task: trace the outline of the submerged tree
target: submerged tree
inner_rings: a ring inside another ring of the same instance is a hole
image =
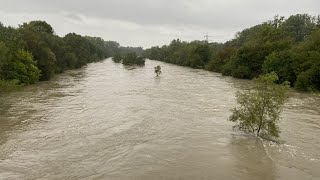
[[[284,82],[284,83],[280,85],[273,83],[278,81],[278,76],[274,73],[268,73],[270,74],[263,75],[258,78],[253,81],[255,81],[254,88],[246,92],[238,92],[237,97],[237,101],[240,106],[232,109],[232,114],[229,118],[230,121],[238,123],[233,128],[238,129],[248,133],[252,133],[264,138],[279,137],[280,130],[277,124],[280,118],[280,114],[282,110],[284,104],[288,98],[289,84],[288,82]]]
[[[143,57],[139,56],[134,52],[135,53],[130,53],[126,54],[122,60],[122,64],[127,65],[137,65],[141,66],[145,65],[145,59]]]
[[[161,66],[159,65],[155,67],[154,67],[156,75],[158,76],[162,73],[161,70]]]
[[[113,62],[118,63],[120,63],[122,59],[122,55],[121,57],[120,53],[117,53],[113,56],[115,57],[112,57]]]

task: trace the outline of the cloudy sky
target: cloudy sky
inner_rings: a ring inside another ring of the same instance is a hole
[[[195,40],[203,40],[206,33],[208,33],[211,41],[223,42],[234,37],[235,33],[243,29],[271,19],[277,14],[288,17],[290,15],[300,13],[308,13],[312,15],[316,15],[320,14],[320,0],[0,0],[0,21],[5,25],[17,26],[19,24],[32,20],[44,20],[53,26],[56,34],[63,36],[71,31],[83,35],[98,36],[108,40],[114,40],[125,46],[138,46],[147,47],[158,45],[168,44],[172,39],[177,38],[188,41]]]

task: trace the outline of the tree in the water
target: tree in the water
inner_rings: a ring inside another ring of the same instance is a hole
[[[122,64],[125,65],[136,65],[141,66],[145,65],[145,59],[142,57],[137,55],[137,53],[133,52],[134,53],[130,53],[126,54],[122,60]]]
[[[161,66],[159,65],[155,67],[154,68],[155,72],[158,77],[162,72],[161,71]]]
[[[280,118],[280,114],[282,110],[284,104],[288,98],[289,87],[289,83],[285,82],[279,85],[274,83],[279,80],[278,76],[274,73],[268,73],[270,74],[263,75],[256,79],[255,78],[254,88],[250,90],[246,91],[238,91],[237,96],[237,100],[239,107],[232,109],[232,114],[229,118],[230,121],[238,123],[233,128],[238,129],[248,133],[252,133],[260,137],[266,138],[279,137],[280,130],[277,124]]]
[[[120,63],[122,59],[122,55],[121,57],[120,53],[117,53],[113,56],[115,57],[112,57],[113,62],[118,63]]]

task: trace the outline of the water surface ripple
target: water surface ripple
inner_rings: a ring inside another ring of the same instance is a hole
[[[292,92],[290,100],[286,105],[280,125],[282,133],[281,137],[285,143],[281,145],[262,141],[254,137],[232,131],[232,123],[227,121],[231,108],[235,106],[235,91],[250,86],[250,81],[238,80],[215,73],[182,67],[155,61],[148,60],[145,67],[132,68],[113,63],[110,59],[101,62],[90,64],[82,69],[69,71],[56,77],[52,81],[39,83],[14,93],[0,95],[0,179],[222,179],[249,180],[264,179],[268,180],[277,179],[299,180],[304,179],[320,179],[320,97],[316,95]],[[163,74],[156,78],[152,68],[161,64]]]

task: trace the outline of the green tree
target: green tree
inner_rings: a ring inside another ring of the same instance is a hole
[[[105,41],[101,38],[97,37],[81,36],[71,32],[62,38],[54,34],[54,31],[51,25],[44,21],[31,21],[18,26],[20,28],[6,27],[0,21],[0,78],[2,87],[9,86],[13,84],[31,84],[38,80],[48,80],[53,77],[55,73],[60,73],[68,69],[78,68],[88,63],[98,61],[108,57],[115,52],[120,52],[120,47],[117,42],[109,41]],[[143,51],[143,48],[136,48],[128,47],[127,49],[139,51]],[[41,75],[39,79],[39,74]]]
[[[20,86],[17,84],[19,83],[18,80],[4,80],[0,79],[0,93],[8,92],[18,89]]]
[[[54,32],[54,31],[51,25],[44,21],[39,21],[39,20],[37,21],[31,21],[28,23],[24,23],[19,27],[24,28],[29,28],[29,27],[34,29],[39,32],[51,34],[55,33]]]
[[[299,90],[306,91],[320,91],[320,77],[319,79],[320,73],[319,69],[320,65],[320,28],[318,28],[318,29],[308,36],[308,38],[303,42],[294,47],[291,55],[294,62],[293,64],[297,78],[297,80],[295,83],[295,88]]]
[[[18,50],[20,51],[17,51],[12,59],[8,64],[6,68],[7,68],[6,79],[17,80],[19,81],[19,84],[32,84],[38,81],[40,74],[40,70],[36,67],[36,63],[33,59],[33,58],[32,54],[28,52],[23,50]]]
[[[248,133],[252,133],[264,138],[279,137],[280,130],[277,124],[280,118],[280,114],[282,111],[283,105],[288,98],[288,94],[289,88],[288,81],[280,85],[274,84],[274,82],[278,81],[278,76],[274,73],[268,73],[270,74],[263,75],[258,78],[253,81],[255,81],[254,88],[248,91],[239,91],[237,95],[237,100],[239,107],[232,109],[232,114],[229,118],[229,120],[237,124],[233,128],[238,129]]]
[[[115,57],[112,57],[113,62],[118,63],[120,63],[122,59],[122,55],[121,57],[120,53],[117,53],[113,56]]]
[[[312,15],[304,14],[299,14],[291,16],[283,23],[283,27],[282,28],[291,36],[297,41],[302,41],[315,29],[316,25],[316,18],[311,16]]]
[[[139,56],[135,53],[129,53],[123,58],[122,63],[125,65],[143,65],[145,64],[145,60],[144,58]]]
[[[320,90],[320,63],[317,64],[319,65],[316,65],[304,72],[300,73],[295,84],[295,88],[298,90],[305,91],[316,92]]]
[[[161,66],[159,65],[155,67],[154,68],[156,75],[157,76],[158,76],[162,73],[161,68]]]
[[[9,55],[8,57],[9,53],[9,48],[7,48],[5,43],[1,42],[0,43],[0,79],[4,78],[4,68],[8,61]]]
[[[296,80],[296,75],[294,71],[293,61],[291,57],[290,58],[291,52],[289,51],[281,51],[279,52],[274,52],[268,55],[265,60],[263,66],[263,71],[266,73],[275,72],[279,77],[279,82],[281,83],[287,81],[289,81],[292,86]]]
[[[49,80],[54,76],[56,67],[56,57],[55,55],[50,48],[46,47],[41,47],[37,52],[37,65],[38,67],[41,71],[41,75],[40,80],[46,81],[44,80]]]
[[[35,27],[31,21],[29,24],[25,23],[21,26],[20,26],[18,30],[21,35],[21,36],[26,43],[26,47],[27,51],[31,52],[37,62],[38,69],[42,70],[41,71],[41,75],[40,80],[49,80],[54,76],[56,69],[56,57],[54,53],[50,48],[47,42],[47,40],[48,36],[52,35],[47,32],[47,31],[51,32],[45,28],[40,28],[36,22]]]

